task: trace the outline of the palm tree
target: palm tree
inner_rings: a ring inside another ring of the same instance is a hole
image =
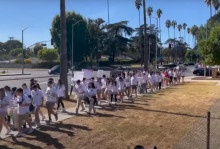
[[[166,20],[166,24],[165,22],[167,29],[168,27],[168,36],[170,39],[170,33],[169,28],[171,27],[172,23],[170,20]]]
[[[174,40],[175,38],[175,31],[177,23],[174,19],[171,24],[174,29]]]
[[[160,19],[162,14],[162,11],[163,10],[159,9],[157,11],[157,17],[159,21],[159,30],[161,30],[160,23]],[[160,42],[161,40],[161,31],[160,32]]]
[[[215,10],[215,14],[217,14],[217,12],[220,6],[220,4],[219,0],[212,0],[212,4]]]
[[[214,0],[204,0],[208,7],[209,5],[210,9],[210,17],[212,17],[212,1]]]
[[[139,12],[139,27],[141,25],[140,20],[140,8],[142,5],[142,4],[141,0],[135,0],[135,4],[136,8]]]
[[[179,34],[181,38],[181,34],[182,26],[180,23],[177,27],[180,34]]]
[[[189,41],[188,42],[189,46],[190,44],[190,37],[191,29],[189,28],[187,28],[188,38]]]
[[[147,45],[146,47],[147,43],[147,34],[146,30],[148,29],[146,29],[147,25],[146,12],[146,4],[145,0],[143,0],[143,9],[144,23],[144,66],[145,70],[149,71],[148,70],[148,63],[149,65],[148,60],[149,62],[148,58],[149,50],[147,50]]]
[[[175,31],[177,23],[174,19],[172,22],[172,25],[174,29],[174,47],[175,47],[175,39],[176,41],[175,35]],[[173,47],[174,54],[173,59],[173,63],[175,60],[175,58],[177,54],[176,55],[175,48],[174,49]]]
[[[198,31],[198,28],[195,24],[191,29],[191,33],[194,39],[194,43],[196,47],[196,35]]]
[[[60,27],[61,25],[61,38],[60,55],[60,77],[62,80],[64,84],[66,89],[65,90],[65,94],[67,98],[68,96],[68,86],[67,71],[68,73],[67,66],[67,50],[66,45],[67,47],[66,32],[67,34],[66,29],[66,15],[65,4],[65,0],[60,0],[60,10],[61,22]]]
[[[151,29],[151,17],[153,12],[153,8],[152,7],[148,7],[147,9],[147,13],[150,19],[150,23],[149,32],[150,32],[149,37],[149,61],[150,63],[151,49],[151,45],[150,47],[151,39],[150,41]]]
[[[151,17],[153,12],[153,8],[152,7],[148,7],[147,9],[147,13],[150,19],[150,27],[151,25]]]
[[[185,39],[185,32],[187,25],[186,23],[183,23],[184,36],[184,41]]]

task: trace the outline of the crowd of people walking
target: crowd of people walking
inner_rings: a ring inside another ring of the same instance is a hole
[[[122,72],[116,76],[111,75],[110,77],[106,77],[106,75],[96,78],[93,77],[88,79],[84,78],[81,80],[73,81],[71,87],[70,96],[74,91],[75,98],[77,102],[75,113],[79,115],[79,109],[88,113],[87,115],[96,114],[96,106],[104,102],[110,105],[114,105],[122,103],[125,100],[130,100],[133,104],[138,94],[154,93],[162,89],[163,86],[175,85],[184,82],[185,72],[177,69],[171,70],[152,72],[140,71]],[[53,79],[49,77],[46,91],[42,90],[36,79],[30,79],[30,87],[26,84],[22,84],[20,88],[5,86],[4,88],[0,88],[0,133],[4,126],[7,130],[6,135],[10,134],[12,130],[17,130],[18,132],[17,136],[19,137],[26,133],[30,134],[35,130],[31,127],[34,125],[38,128],[40,127],[42,121],[46,119],[45,115],[42,111],[42,107],[46,107],[48,116],[47,124],[51,124],[52,120],[51,116],[53,116],[56,121],[58,120],[58,114],[61,112],[65,112],[65,106],[63,102],[65,98],[65,86],[62,81],[62,77],[56,84]],[[32,117],[34,117],[34,122],[32,118]]]

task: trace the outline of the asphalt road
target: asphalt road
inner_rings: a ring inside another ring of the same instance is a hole
[[[11,87],[21,87],[22,84],[25,83],[29,86],[31,77],[32,78],[35,78],[38,82],[43,90],[45,91],[47,87],[48,78],[52,77],[55,81],[56,82],[58,81],[59,77],[59,75],[52,75],[52,76],[48,74],[48,70],[42,69],[25,69],[25,73],[27,74],[31,74],[32,75],[27,75],[9,76],[0,76],[0,88],[5,86],[6,85],[10,86]],[[193,76],[192,72],[194,68],[194,66],[189,66],[185,72],[186,74],[186,76]],[[10,69],[12,70],[8,70],[9,75],[10,74],[17,73],[21,73],[21,69]],[[68,79],[69,85],[70,87],[71,79],[71,74],[69,74]]]

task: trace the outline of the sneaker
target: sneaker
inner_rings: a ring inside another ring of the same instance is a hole
[[[61,112],[66,112],[65,108],[63,108]]]
[[[7,131],[5,135],[10,135],[11,131],[10,129],[8,130]]]
[[[58,114],[53,115],[55,116],[56,122],[58,119]]]
[[[47,118],[45,116],[42,116],[42,121],[43,121]]]
[[[26,133],[30,134],[34,132],[34,129],[30,128],[30,130]]]

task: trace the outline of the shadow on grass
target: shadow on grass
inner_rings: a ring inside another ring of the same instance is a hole
[[[42,143],[47,145],[48,146],[61,149],[65,148],[64,144],[63,144],[60,142],[59,142],[58,138],[54,138],[57,136],[52,136],[48,133],[46,133],[50,131],[56,132],[62,134],[66,134],[70,137],[74,137],[74,130],[77,129],[88,131],[90,131],[92,130],[85,126],[76,125],[72,124],[63,124],[62,122],[60,123],[56,123],[48,125],[42,126],[41,125],[40,130],[36,130],[30,135],[26,135],[24,138],[27,140],[25,141],[19,141],[19,138],[12,137],[12,143],[10,140],[10,143],[16,144],[16,145],[33,149],[45,149],[40,146],[41,145],[35,145],[28,142],[30,142],[34,140]],[[0,148],[2,149],[1,146]],[[40,144],[39,142],[38,144]]]
[[[14,148],[10,148],[6,146],[2,145],[0,145],[0,149],[12,149]]]

